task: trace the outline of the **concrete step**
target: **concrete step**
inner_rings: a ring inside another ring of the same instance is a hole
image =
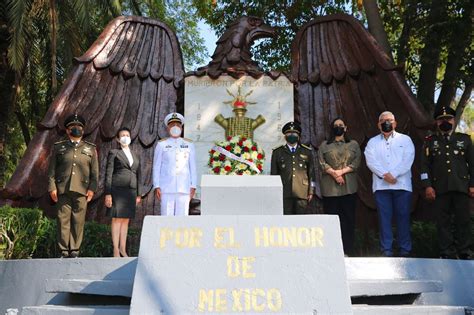
[[[101,280],[79,279],[46,279],[46,292],[55,293],[67,293],[84,294],[108,296],[115,296],[132,297],[133,281],[127,280]]]
[[[443,286],[441,281],[425,280],[349,280],[349,289],[351,297],[370,296],[400,295],[414,294],[418,294],[432,292],[443,292]]]
[[[427,305],[414,305],[392,306],[386,305],[382,306],[366,305],[352,305],[353,315],[405,315],[460,315],[473,314],[471,308],[459,306],[449,306]]]
[[[98,305],[78,306],[71,306],[49,305],[44,305],[40,306],[33,306],[23,307],[21,314],[24,315],[63,315],[65,314],[72,315],[128,315],[130,310],[130,306],[102,306]]]

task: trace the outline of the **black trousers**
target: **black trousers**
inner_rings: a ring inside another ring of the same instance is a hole
[[[306,214],[306,210],[308,203],[309,202],[305,199],[295,198],[285,198],[283,199],[284,205],[284,213],[285,215],[289,215]]]
[[[344,252],[345,254],[350,256],[354,254],[355,224],[355,212],[357,199],[355,194],[350,194],[342,196],[334,197],[323,197],[323,202],[324,212],[327,214],[338,215],[340,221],[340,225],[342,237]]]
[[[469,206],[469,197],[466,193],[456,192],[449,192],[443,194],[437,195],[434,204],[437,217],[437,224],[440,252],[441,255],[455,256],[456,254],[468,254],[470,250],[471,242],[470,213]],[[454,224],[454,230],[453,228],[452,221]]]

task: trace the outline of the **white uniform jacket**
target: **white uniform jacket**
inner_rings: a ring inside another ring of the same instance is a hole
[[[153,185],[155,189],[159,187],[162,193],[181,193],[190,194],[190,188],[196,188],[197,180],[195,158],[195,148],[193,143],[189,140],[182,138],[170,138],[159,140],[155,148],[153,166]]]

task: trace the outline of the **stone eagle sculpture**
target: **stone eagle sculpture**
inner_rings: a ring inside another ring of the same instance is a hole
[[[214,79],[218,78],[222,74],[226,73],[234,77],[240,77],[244,75],[250,75],[254,77],[259,77],[264,73],[257,63],[252,60],[252,56],[250,49],[255,40],[274,36],[275,32],[273,28],[264,23],[262,19],[255,17],[247,17],[245,16],[238,19],[233,23],[227,29],[217,42],[217,46],[212,56],[212,60],[207,66],[199,68],[195,74],[198,76],[207,75]]]

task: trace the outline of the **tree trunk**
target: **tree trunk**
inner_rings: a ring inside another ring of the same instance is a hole
[[[13,102],[13,98],[15,75],[14,71],[9,66],[7,56],[7,52],[10,35],[7,20],[6,11],[6,5],[2,3],[0,6],[0,188],[5,187],[7,166],[6,153],[6,144],[8,121]]]
[[[403,26],[401,34],[398,42],[397,57],[397,64],[405,64],[408,54],[408,49],[409,45],[408,44],[412,27],[412,21],[414,17],[416,12],[416,8],[417,4],[411,0],[405,0],[402,5],[405,9],[403,13]]]
[[[377,4],[377,0],[364,0],[363,4],[367,18],[368,23],[369,31],[374,37],[378,43],[389,57],[393,60],[391,49],[388,39],[387,34],[384,28],[379,9]]]
[[[49,3],[50,30],[51,34],[51,79],[52,95],[55,95],[57,90],[57,70],[56,66],[57,60],[57,14],[56,9],[55,0],[50,0]]]
[[[436,108],[450,106],[456,94],[457,87],[462,75],[461,69],[466,59],[469,58],[469,48],[471,44],[472,34],[471,35],[472,23],[471,19],[472,7],[469,1],[465,1],[463,16],[453,22],[456,24],[451,29],[448,43],[449,53],[444,76],[442,83],[442,88],[436,104]]]
[[[436,82],[436,78],[440,57],[442,38],[444,23],[446,19],[446,13],[447,7],[446,0],[432,0],[430,11],[426,24],[430,26],[425,39],[425,45],[421,52],[420,61],[421,66],[417,90],[417,98],[423,105],[428,112],[433,113],[434,107],[434,95]]]
[[[455,130],[458,124],[470,97],[474,87],[474,85],[472,82],[467,84],[464,91],[456,108],[455,123],[453,130]]]

